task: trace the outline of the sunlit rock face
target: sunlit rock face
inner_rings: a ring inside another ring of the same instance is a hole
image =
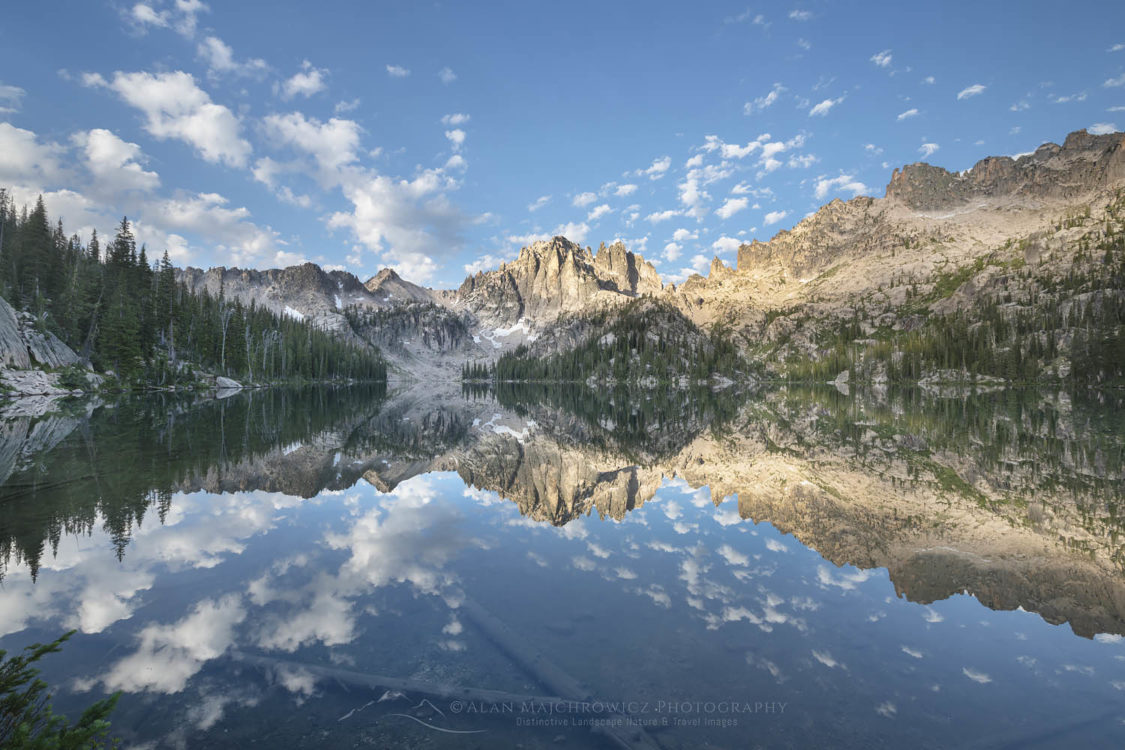
[[[516,260],[494,271],[482,272],[465,280],[457,292],[457,305],[471,311],[490,325],[512,325],[527,317],[540,325],[563,313],[572,313],[597,304],[614,304],[642,294],[660,292],[661,284],[655,268],[640,256],[628,251],[621,242],[599,249],[597,255],[563,237],[556,237],[548,241],[539,241],[523,248]]]

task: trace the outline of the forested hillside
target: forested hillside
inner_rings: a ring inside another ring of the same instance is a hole
[[[14,308],[32,313],[39,328],[52,332],[99,371],[113,371],[124,383],[138,385],[167,385],[192,382],[203,371],[252,382],[288,379],[385,379],[385,365],[377,350],[351,345],[305,322],[218,295],[193,294],[177,282],[166,251],[158,262],[153,262],[143,244],[139,250],[128,220],[123,218],[113,237],[103,245],[95,231],[84,245],[79,235],[67,235],[60,220],[52,226],[41,197],[33,209],[18,209],[8,192],[0,188],[0,293]]]
[[[638,383],[668,383],[683,380],[699,382],[717,376],[736,378],[746,373],[747,366],[724,330],[718,325],[706,334],[670,304],[651,298],[640,298],[619,308],[603,308],[587,313],[561,317],[555,328],[560,336],[578,340],[576,345],[564,351],[549,343],[546,350],[556,352],[542,357],[526,345],[503,355],[487,373],[470,365],[463,372],[463,379],[479,379],[483,374],[501,381],[534,381]]]

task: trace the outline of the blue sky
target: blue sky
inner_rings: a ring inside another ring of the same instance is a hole
[[[922,159],[957,171],[988,155],[1023,153],[1084,127],[1106,132],[1125,127],[1125,3],[797,3],[511,2],[507,3],[150,1],[143,3],[69,1],[10,4],[0,27],[0,183],[26,202],[42,192],[69,232],[108,234],[126,213],[154,255],[167,248],[178,264],[273,267],[311,260],[367,277],[388,264],[410,279],[442,287],[457,286],[467,273],[514,258],[523,243],[560,233],[589,246],[621,238],[674,282],[706,267],[714,255],[733,263],[738,242],[768,238],[835,197],[882,195],[893,167]]]

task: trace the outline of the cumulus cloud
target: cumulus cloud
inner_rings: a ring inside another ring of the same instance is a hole
[[[463,125],[469,122],[471,118],[470,115],[462,113],[445,114],[441,119],[442,124],[449,127],[454,127]]]
[[[584,207],[592,203],[597,200],[597,195],[592,192],[583,192],[573,197],[572,204],[576,207]]]
[[[960,91],[957,95],[956,99],[961,100],[978,95],[984,92],[987,86],[980,84],[973,84]]]
[[[360,138],[360,127],[353,121],[334,117],[325,123],[298,112],[283,115],[277,114],[269,115],[262,120],[262,132],[276,147],[290,147],[313,158],[322,183],[331,184],[337,180],[340,168],[356,161]],[[255,175],[261,181],[272,186],[272,180],[262,178],[256,170]]]
[[[774,104],[787,89],[779,83],[775,83],[768,93],[744,104],[744,114],[749,115],[763,111]]]
[[[198,24],[197,14],[209,10],[208,6],[200,0],[174,0],[170,7],[161,11],[146,3],[136,3],[127,13],[127,18],[134,30],[143,33],[150,27],[159,28],[169,28],[189,39],[194,37]]]
[[[466,131],[459,129],[445,131],[444,135],[450,142],[454,151],[459,151],[464,144],[466,137]]]
[[[873,55],[869,60],[879,67],[889,67],[892,61],[891,49],[887,49]]]
[[[391,64],[387,64],[385,68],[388,75],[394,78],[404,78],[410,75],[410,70],[402,66]]]
[[[297,96],[310,97],[326,88],[325,77],[328,71],[316,68],[308,60],[304,60],[300,71],[282,83],[279,89],[279,94],[283,100],[290,100]]]
[[[153,214],[159,217],[161,229],[190,232],[211,241],[221,251],[225,251],[233,264],[255,263],[264,259],[273,260],[272,252],[276,251],[277,233],[270,229],[261,227],[251,221],[251,212],[245,207],[230,208],[228,199],[216,193],[201,193],[193,195],[183,195],[153,203]]]
[[[811,20],[813,14],[809,11],[800,9],[793,9],[788,15],[789,18],[794,21],[803,22]]]
[[[505,262],[504,258],[498,257],[490,254],[486,254],[479,257],[472,262],[464,265],[463,268],[466,274],[473,275],[483,271],[487,271],[498,267]]]
[[[717,253],[726,253],[736,251],[743,243],[739,239],[727,236],[723,236],[713,242],[711,246]]]
[[[676,242],[668,242],[665,246],[661,256],[664,260],[671,262],[676,260],[682,255],[683,246]]]
[[[868,189],[866,185],[856,180],[851,174],[842,174],[836,177],[830,178],[822,176],[817,179],[814,196],[818,199],[825,199],[830,193],[841,192],[848,192],[855,196],[865,193]]]
[[[451,84],[457,80],[457,76],[451,68],[447,67],[443,67],[438,73],[439,80],[445,85]]]
[[[917,116],[919,114],[919,110],[916,108],[912,108],[899,114],[896,119],[900,121]]]
[[[26,92],[21,88],[17,86],[4,84],[0,83],[0,114],[11,114],[19,111],[21,105],[21,101]]]
[[[1107,79],[1103,84],[1104,87],[1120,87],[1125,86],[1125,72],[1119,76]]]
[[[1115,123],[1095,123],[1088,128],[1088,133],[1095,135],[1107,135],[1116,132],[1117,129]]]
[[[176,139],[191,145],[205,161],[239,167],[244,166],[251,151],[250,143],[241,137],[241,125],[237,117],[226,107],[212,102],[210,96],[197,85],[193,76],[184,71],[153,74],[145,72],[130,73],[116,72],[109,84],[100,76],[86,78],[88,85],[105,85],[115,92],[127,103],[142,112],[145,117],[145,129],[151,135],[161,140]]]
[[[924,157],[929,157],[941,148],[937,143],[923,143],[918,150]]]
[[[671,157],[665,156],[654,160],[652,164],[647,168],[633,172],[637,176],[646,176],[651,180],[657,180],[663,177],[669,169],[671,165]]]
[[[651,223],[658,223],[669,220],[675,217],[683,215],[683,211],[676,209],[670,209],[658,212],[653,212],[644,218]]]
[[[96,129],[75,134],[71,141],[84,152],[87,167],[96,180],[99,187],[111,192],[118,192],[130,190],[150,191],[159,186],[159,176],[154,172],[145,171],[141,165],[144,158],[139,145],[122,140],[108,130]]]
[[[749,198],[728,198],[714,213],[724,220],[728,219],[739,212],[747,208],[749,203]]]
[[[829,98],[820,102],[811,108],[809,112],[809,116],[826,116],[832,108],[841,103],[844,99],[844,97],[840,97],[835,99]]]
[[[633,194],[637,189],[637,185],[633,184],[624,184],[616,186],[614,193],[617,197],[624,197]]]
[[[215,36],[207,36],[197,45],[197,55],[207,65],[209,76],[216,77],[227,74],[254,76],[263,74],[270,68],[264,60],[257,58],[240,61],[236,60],[231,47]]]
[[[612,212],[613,209],[607,204],[600,204],[590,211],[587,217],[587,221],[592,222],[596,221],[602,217]]]
[[[34,132],[16,127],[6,122],[0,122],[0,184],[7,186],[18,185],[28,185],[40,187],[58,177],[60,170],[59,158],[63,150],[56,144],[42,143]]]
[[[785,218],[789,213],[785,209],[780,211],[771,211],[766,214],[763,220],[764,225],[768,226],[779,222]]]

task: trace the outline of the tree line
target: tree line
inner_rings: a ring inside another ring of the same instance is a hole
[[[154,263],[143,243],[139,249],[128,219],[124,217],[105,246],[95,230],[85,244],[77,234],[67,235],[60,219],[52,225],[41,196],[32,209],[18,209],[10,193],[0,188],[0,293],[15,309],[30,312],[42,329],[53,333],[99,371],[112,371],[127,385],[169,385],[194,381],[201,370],[252,382],[286,379],[386,379],[386,366],[377,350],[344,342],[308,322],[280,315],[260,306],[226,298],[221,288],[217,297],[205,291],[197,294],[178,281],[167,251]]]

